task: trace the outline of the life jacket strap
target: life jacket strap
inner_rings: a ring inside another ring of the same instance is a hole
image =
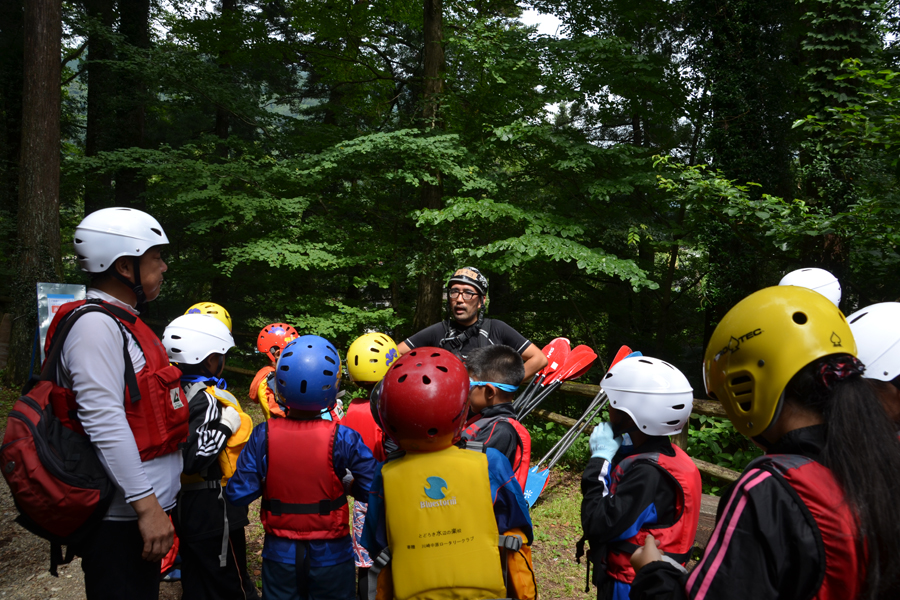
[[[347,504],[347,497],[342,495],[335,499],[323,499],[316,503],[287,503],[280,500],[271,498],[262,500],[262,509],[276,516],[284,514],[312,514],[327,515],[341,508]]]
[[[367,576],[368,580],[368,596],[367,600],[376,600],[377,596],[377,591],[378,577],[381,571],[390,563],[392,556],[389,548],[385,548],[380,552],[378,556],[374,558],[372,566],[369,568]]]

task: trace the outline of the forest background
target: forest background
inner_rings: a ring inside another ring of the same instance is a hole
[[[164,293],[150,305],[149,320],[158,329],[195,302],[212,300],[232,312],[238,349],[230,363],[254,370],[266,362],[252,352],[259,327],[277,320],[330,339],[342,350],[367,329],[386,332],[398,341],[444,316],[443,284],[453,268],[471,263],[490,278],[489,316],[504,320],[541,346],[557,335],[592,346],[602,358],[586,380],[596,381],[621,343],[680,366],[701,398],[700,355],[718,320],[736,301],[798,267],[824,267],[839,276],[845,314],[872,302],[897,300],[900,116],[900,4],[843,0],[539,0],[519,4],[505,0],[300,0],[193,2],[186,0],[7,0],[0,4],[0,312],[13,314],[11,355],[4,379],[16,385],[28,377],[35,326],[36,281],[85,282],[70,248],[72,229],[85,214],[107,206],[135,206],[159,218],[169,237]],[[525,8],[559,18],[559,36],[542,35],[518,20]]]

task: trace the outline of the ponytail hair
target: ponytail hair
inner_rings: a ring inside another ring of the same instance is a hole
[[[900,440],[871,383],[861,375],[865,367],[849,353],[825,356],[806,366],[793,377],[785,389],[785,397],[805,408],[823,415],[826,431],[825,443],[821,456],[821,463],[831,470],[857,518],[858,535],[856,543],[858,555],[865,557],[866,568],[862,599],[870,600],[900,597],[900,497],[897,493],[900,476]]]

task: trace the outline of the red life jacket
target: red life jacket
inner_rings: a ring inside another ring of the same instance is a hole
[[[700,475],[696,466],[682,449],[673,445],[675,456],[671,457],[658,452],[633,454],[618,463],[611,474],[610,493],[614,494],[618,483],[636,462],[648,462],[657,464],[674,479],[678,492],[676,496],[676,520],[673,524],[651,525],[641,528],[636,535],[624,541],[611,543],[611,549],[607,556],[607,574],[618,581],[629,584],[634,580],[635,573],[630,563],[631,555],[637,547],[642,546],[648,534],[652,534],[660,543],[660,549],[682,565],[689,560],[699,520],[702,486]]]
[[[838,600],[859,597],[865,574],[866,557],[858,555],[855,542],[857,533],[854,512],[845,500],[845,496],[830,470],[812,459],[799,455],[765,455],[751,462],[746,469],[760,468],[775,472],[785,479],[801,499],[815,521],[820,533],[824,548],[825,574],[820,588],[814,598],[824,600]]]
[[[267,420],[267,472],[261,510],[261,519],[266,532],[281,537],[298,540],[335,539],[349,535],[349,511],[343,485],[334,470],[333,455],[338,423],[321,419],[305,420],[285,418]]]
[[[484,443],[485,447],[489,447],[489,441],[493,434],[498,422],[504,421],[512,425],[516,432],[518,439],[514,463],[512,467],[519,485],[524,491],[530,465],[531,441],[529,432],[516,420],[503,416],[493,416],[484,418],[477,418],[468,424],[462,435],[463,439]]]
[[[372,453],[376,460],[383,463],[386,458],[383,447],[384,433],[374,420],[372,415],[369,401],[365,399],[355,400],[351,402],[345,415],[340,424],[348,427],[360,434],[365,444]]]
[[[186,440],[188,433],[188,406],[180,385],[181,370],[170,364],[166,352],[160,341],[150,328],[134,314],[105,301],[82,300],[64,304],[60,307],[49,328],[44,348],[48,353],[54,334],[62,321],[75,309],[87,303],[100,306],[133,336],[143,353],[146,363],[145,367],[135,374],[130,365],[130,359],[126,359],[125,414],[140,453],[141,460],[145,461],[178,451],[180,443]],[[61,388],[50,400],[55,413],[65,426],[80,433],[85,432],[77,418],[77,403],[75,394],[72,390]]]

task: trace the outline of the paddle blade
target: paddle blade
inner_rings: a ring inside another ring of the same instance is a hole
[[[618,351],[610,364],[610,368],[611,368],[623,359],[627,357],[634,352],[627,346],[623,344]]]
[[[570,351],[568,338],[556,338],[549,341],[551,342],[541,349],[541,350],[547,358],[547,363],[537,374],[546,376],[555,372],[565,363]]]
[[[582,345],[574,347],[569,354],[565,363],[552,375],[545,380],[544,385],[547,385],[555,381],[565,381],[574,378],[575,375],[580,376],[589,369],[594,360],[596,360],[597,356],[592,349],[585,345]]]
[[[525,499],[528,503],[529,507],[532,507],[537,499],[546,487],[549,475],[549,468],[540,469],[537,467],[532,467],[529,471],[524,491],[523,492]]]

